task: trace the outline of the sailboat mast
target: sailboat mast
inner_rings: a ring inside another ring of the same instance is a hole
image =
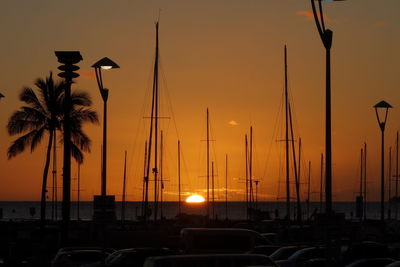
[[[250,199],[250,205],[251,211],[254,207],[254,201],[253,188],[252,171],[252,157],[253,139],[253,130],[251,125],[250,130],[250,140],[249,157],[249,181]]]
[[[226,172],[225,181],[226,185],[225,194],[225,202],[226,216],[226,220],[228,220],[228,156],[226,153]]]
[[[287,220],[290,221],[290,188],[289,167],[289,127],[288,122],[289,124],[288,103],[288,94],[287,63],[287,49],[285,44],[284,51],[284,62],[285,84],[284,92],[285,96],[285,122],[286,126],[285,129],[285,134],[286,166],[286,212]]]
[[[158,176],[158,132],[159,104],[159,99],[158,76],[158,71],[159,49],[159,25],[157,21],[156,26],[156,52],[154,70],[154,80],[155,104],[155,132],[154,141],[155,139],[154,146],[154,166],[153,170],[154,176],[154,221],[158,220],[157,219],[158,197],[158,180],[157,182]]]
[[[127,155],[127,151],[125,151],[124,163],[123,180],[122,200],[121,214],[121,218],[122,224],[125,220],[125,215],[126,197],[126,167]]]
[[[296,196],[297,206],[297,220],[301,221],[301,211],[300,194],[300,190],[299,185],[300,185],[297,172],[297,163],[295,150],[294,139],[293,128],[291,110],[291,106],[289,102],[289,118],[290,132],[290,136],[292,147],[293,162],[295,181]]]
[[[148,179],[146,175],[147,167],[147,140],[145,141],[144,154],[144,171],[142,191],[142,218],[144,219],[146,215],[147,206],[146,205],[148,202]]]
[[[154,178],[155,188],[154,197],[155,201],[154,206],[154,218],[156,221],[157,215],[156,205],[157,201],[157,159],[158,125],[158,50],[158,22],[156,22],[156,49],[155,56],[154,73],[153,80],[152,103],[152,107],[150,121],[150,125],[149,140],[147,158],[147,165],[145,179],[146,186],[144,210],[144,220],[146,221],[149,213],[148,206],[148,186],[150,171],[151,153],[152,149],[153,129],[153,124],[155,129],[154,138],[154,145],[155,143],[154,152],[154,166],[152,170],[154,174]]]
[[[160,181],[159,185],[160,189],[160,219],[163,219],[163,192],[164,188],[163,175],[163,160],[164,144],[163,131],[161,131],[160,134]]]
[[[180,157],[180,140],[178,140],[178,214],[181,214],[181,174]]]
[[[368,144],[364,143],[364,220],[366,220],[366,216],[367,198],[367,145]]]
[[[298,171],[296,175],[295,174],[296,180],[296,185],[297,203],[297,219],[300,223],[302,220],[301,201],[301,195],[300,186],[301,182],[300,177],[301,156],[301,138],[299,138],[299,148],[298,167]],[[295,163],[295,171],[296,169],[296,161],[294,161]],[[292,143],[294,144],[294,140]],[[293,136],[292,138],[294,139]]]
[[[308,172],[308,184],[307,201],[307,220],[309,217],[310,202],[311,180],[311,161],[309,161]]]
[[[211,170],[212,176],[211,174],[212,180],[211,179],[212,188],[212,217],[215,221],[215,193],[214,180],[215,182],[214,177],[214,163],[212,160],[211,165]]]
[[[209,111],[207,107],[206,114],[206,136],[207,162],[207,218],[211,217],[210,216],[210,196],[209,192],[210,188],[210,174],[209,157],[209,152],[210,154],[209,147],[209,141],[210,143],[209,134]]]
[[[247,133],[245,136],[245,183],[246,195],[245,193],[246,199],[246,215],[247,221],[249,218],[249,191],[248,180],[249,182],[248,175],[248,142]]]

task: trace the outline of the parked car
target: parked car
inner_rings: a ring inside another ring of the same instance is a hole
[[[261,245],[259,246],[255,246],[254,248],[247,252],[247,253],[254,254],[260,254],[264,255],[269,256],[278,249],[281,247],[277,245]]]
[[[258,233],[252,230],[236,228],[183,228],[180,234],[184,253],[188,254],[207,253],[237,253],[241,252],[243,253],[252,249],[257,245],[268,245],[272,244]]]
[[[279,248],[270,255],[269,256],[273,261],[284,260],[286,260],[293,254],[297,251],[303,248],[306,248],[303,246],[286,246]]]
[[[144,262],[147,257],[153,256],[172,255],[177,253],[167,248],[148,248],[132,248],[119,250],[113,253],[106,258],[104,262],[99,261],[99,262],[88,264],[83,265],[80,267],[142,267]]]
[[[143,265],[143,267],[202,267],[235,267],[254,266],[261,265],[265,267],[278,267],[270,258],[264,255],[254,254],[194,254],[190,255],[183,255],[167,256],[151,257],[147,258]]]
[[[390,258],[369,258],[367,259],[363,259],[357,260],[354,262],[348,265],[345,266],[347,267],[384,267],[389,265],[390,264],[395,262],[395,260]]]
[[[283,260],[275,261],[280,267],[298,267],[303,266],[306,261],[313,259],[320,258],[324,258],[325,256],[326,251],[325,247],[307,247],[309,248],[304,248],[297,251],[290,256],[287,260]]]
[[[343,265],[349,264],[355,261],[360,259],[377,258],[388,258],[390,257],[389,252],[387,245],[376,242],[370,241],[364,241],[362,242],[361,242],[350,245],[348,249],[344,252],[343,257]]]
[[[385,266],[387,267],[400,267],[400,261],[396,261],[388,265]]]
[[[51,262],[51,267],[76,267],[80,266],[84,264],[99,262],[104,262],[105,258],[114,250],[97,248],[73,247],[67,247],[65,248],[61,248],[56,254]]]

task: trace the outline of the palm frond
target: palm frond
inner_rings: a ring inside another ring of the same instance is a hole
[[[90,148],[91,142],[90,138],[83,132],[81,128],[79,129],[74,129],[71,134],[71,138],[72,142],[82,150],[86,152],[90,152]]]
[[[43,127],[37,130],[32,138],[31,143],[31,152],[33,152],[37,146],[41,141],[44,135],[46,129]]]
[[[29,87],[26,87],[21,90],[19,97],[20,100],[26,103],[30,106],[36,109],[41,111],[41,112],[45,113],[46,111],[42,105],[42,104],[33,90],[33,89]]]
[[[71,103],[73,107],[76,106],[83,106],[87,107],[92,105],[92,101],[91,98],[88,93],[81,91],[75,90],[77,91],[73,91],[71,95]]]
[[[7,156],[8,154],[8,159],[10,159],[13,157],[14,157],[24,151],[27,146],[31,144],[31,142],[34,137],[36,133],[36,131],[34,130],[14,140],[12,144],[8,149]]]
[[[83,153],[81,151],[76,145],[72,143],[71,146],[71,156],[78,162],[76,163],[82,164],[84,159]]]
[[[20,133],[37,129],[41,127],[45,124],[45,120],[38,118],[34,117],[30,112],[35,113],[34,111],[28,109],[26,110],[19,110],[13,113],[12,115],[9,119],[7,126],[8,134],[11,135],[19,134]]]
[[[98,116],[97,112],[93,110],[85,108],[78,108],[80,109],[76,109],[72,110],[70,117],[73,124],[82,124],[86,122],[97,124],[99,123]]]

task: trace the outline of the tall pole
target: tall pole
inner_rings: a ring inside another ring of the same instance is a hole
[[[380,130],[381,130],[381,221],[384,222],[384,204],[385,198],[384,177],[385,173],[384,172],[384,134],[389,108],[393,108],[390,104],[385,101],[381,101],[375,105],[374,106],[375,111]],[[384,114],[383,116],[382,112],[378,112],[378,110],[382,110]]]
[[[285,44],[284,51],[284,62],[285,84],[285,121],[286,125],[285,130],[285,137],[286,159],[286,211],[287,221],[290,221],[290,191],[289,164],[289,124],[288,126],[289,121],[288,92],[288,88],[287,67],[287,49]]]
[[[156,222],[157,216],[157,179],[158,157],[157,153],[158,139],[158,80],[158,57],[159,53],[158,38],[158,21],[156,24],[156,42],[155,59],[153,75],[153,81],[152,100],[150,122],[150,129],[149,134],[148,147],[146,167],[146,173],[144,178],[146,186],[145,196],[144,211],[144,219],[146,222],[148,215],[148,185],[150,173],[151,157],[153,134],[153,126],[154,128],[154,166],[152,170],[154,177],[155,188],[154,193],[154,219]]]
[[[102,177],[102,181],[101,194],[102,196],[106,196],[106,185],[107,165],[107,107],[108,89],[107,92],[106,97],[103,97],[103,111],[104,109],[103,118],[103,152]]]
[[[159,104],[159,100],[158,77],[158,68],[159,46],[159,34],[158,30],[159,26],[157,21],[156,26],[156,56],[154,68],[154,83],[153,83],[155,95],[155,132],[154,141],[155,139],[154,146],[154,166],[153,170],[154,176],[154,221],[158,220],[157,219],[158,207],[158,132]]]
[[[121,219],[122,223],[124,223],[125,219],[126,200],[126,169],[127,155],[127,151],[125,151],[124,158],[124,163],[123,180],[123,185],[122,196]]]
[[[53,196],[52,201],[53,199],[52,212],[52,219],[55,220],[53,219],[57,220],[57,177],[57,160],[56,141],[56,131],[53,136],[53,168],[52,173],[53,183]]]
[[[362,197],[363,195],[362,187],[363,183],[363,158],[364,158],[363,154],[363,150],[361,147],[360,154],[360,185],[359,196]]]
[[[384,187],[384,129],[385,128],[381,127],[381,221],[384,221],[384,199],[385,192]]]
[[[330,49],[331,51],[333,32],[325,27],[321,0],[318,0],[319,8],[319,12],[317,12],[315,5],[314,0],[311,0],[312,9],[316,25],[323,44],[325,48],[326,52],[326,91],[325,132],[325,175],[325,204],[326,208],[325,212],[328,214],[332,214],[332,164],[331,141],[331,56]],[[319,20],[318,13],[320,17]]]
[[[308,172],[308,183],[307,200],[307,221],[309,218],[309,213],[310,203],[311,183],[311,161],[309,161]]]
[[[159,177],[160,183],[159,181],[160,187],[160,217],[162,220],[164,216],[163,213],[163,193],[164,189],[163,172],[163,166],[164,148],[164,142],[163,131],[160,131],[160,179]]]
[[[212,176],[211,174],[212,178],[211,180],[212,192],[212,215],[214,221],[216,219],[215,214],[215,186],[214,181],[215,183],[214,176],[214,163],[212,160],[211,165],[211,170]]]
[[[248,221],[249,217],[249,189],[248,180],[249,182],[248,175],[248,144],[247,133],[245,136],[245,188],[246,192],[245,196],[246,202],[246,218]]]
[[[210,216],[210,196],[209,192],[210,188],[210,174],[209,157],[209,152],[210,154],[209,147],[209,141],[210,143],[209,136],[209,111],[207,107],[206,114],[206,141],[207,159],[207,218],[211,217]]]
[[[226,153],[226,159],[225,157],[226,165],[226,171],[225,182],[226,186],[225,191],[225,204],[226,216],[226,220],[228,220],[228,156]]]
[[[146,173],[147,171],[147,158],[148,160],[147,153],[147,140],[145,141],[144,152],[144,174],[143,178],[142,195],[142,219],[145,220],[147,215],[148,203],[148,177]]]
[[[323,207],[323,189],[322,191],[323,187],[323,167],[324,157],[322,152],[321,154],[321,164],[320,181],[320,213],[322,213]]]
[[[395,179],[395,218],[397,221],[398,217],[398,200],[399,202],[398,195],[398,179],[399,175],[398,170],[398,165],[399,147],[399,133],[397,130],[396,135],[396,165],[395,165],[396,170]]]
[[[364,141],[364,206],[364,220],[366,220],[367,216],[366,217],[367,197],[367,145]]]
[[[249,191],[250,189],[249,195],[250,193],[249,198],[251,211],[253,211],[254,202],[253,187],[253,181],[252,174],[253,176],[252,169],[252,158],[253,136],[253,130],[251,125],[250,130],[250,138],[249,157]]]
[[[62,236],[63,242],[67,242],[70,218],[71,196],[71,120],[70,116],[71,106],[71,86],[73,78],[79,77],[79,74],[73,72],[79,69],[75,64],[81,61],[82,57],[79,51],[54,51],[60,63],[64,64],[58,68],[64,72],[59,73],[58,76],[65,79],[64,94],[64,114],[63,130],[64,128],[63,136],[64,140],[63,163],[63,189],[62,212],[63,227]]]
[[[181,168],[180,163],[180,142],[178,139],[178,214],[181,214],[181,174],[180,172]]]
[[[301,193],[300,189],[301,190],[300,186],[301,182],[300,176],[301,170],[300,172],[301,160],[301,138],[299,138],[299,148],[298,167],[298,173],[296,181],[297,201],[297,219],[300,223],[302,220],[301,201],[301,197],[300,199]]]
[[[292,146],[293,164],[295,181],[296,197],[297,207],[296,212],[297,210],[297,214],[296,216],[298,221],[301,222],[301,210],[300,189],[300,180],[298,175],[299,173],[297,167],[297,162],[295,150],[294,139],[293,127],[291,111],[291,106],[289,102],[289,116],[290,124],[289,122],[290,128],[290,137]],[[299,142],[299,149],[301,149],[301,139]],[[300,153],[299,155],[299,162],[300,160]]]
[[[393,148],[389,147],[389,155],[388,178],[388,219],[391,219],[391,181],[392,175],[391,171],[392,167],[392,149]]]

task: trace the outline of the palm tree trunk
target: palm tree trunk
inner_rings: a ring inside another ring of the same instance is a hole
[[[41,215],[40,219],[41,221],[41,225],[44,225],[44,223],[46,219],[46,190],[48,173],[50,162],[52,144],[54,132],[54,130],[50,130],[50,134],[47,149],[45,165],[43,173],[43,180],[41,194]]]

